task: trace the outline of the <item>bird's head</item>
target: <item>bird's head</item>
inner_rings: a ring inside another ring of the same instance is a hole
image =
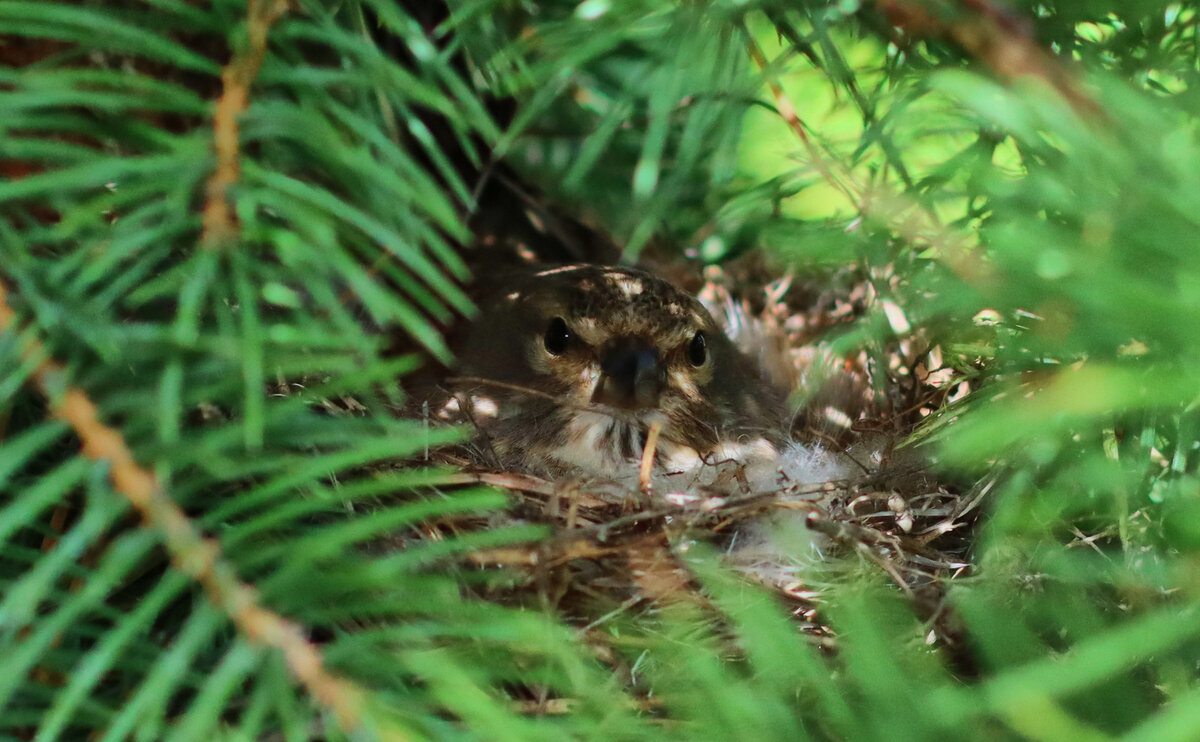
[[[505,431],[522,426],[529,431],[531,449],[540,449],[542,442],[561,452],[556,456],[595,471],[636,455],[652,419],[664,421],[663,441],[704,453],[728,432],[760,423],[779,411],[764,409],[763,384],[698,301],[649,273],[627,268],[580,265],[542,271],[505,284],[494,297],[484,304],[461,352],[466,375],[486,382],[480,390],[494,401]]]

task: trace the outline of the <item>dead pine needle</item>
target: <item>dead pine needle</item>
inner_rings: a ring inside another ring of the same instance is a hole
[[[652,490],[651,474],[653,466],[658,439],[663,426],[662,420],[656,419],[651,422],[648,432],[646,443],[643,450],[639,475],[639,485],[642,492],[648,495]]]

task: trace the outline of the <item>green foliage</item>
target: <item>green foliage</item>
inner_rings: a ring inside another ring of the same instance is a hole
[[[237,238],[216,237],[201,217],[214,171],[213,117],[222,67],[254,46],[244,1],[0,2],[1,51],[31,50],[34,63],[0,69],[0,165],[0,280],[21,320],[0,337],[0,729],[11,738],[601,740],[1194,739],[1200,715],[1196,372],[1200,302],[1196,61],[1200,12],[1194,3],[1036,2],[1002,12],[992,31],[1045,44],[1079,79],[1080,101],[1038,80],[1010,80],[953,44],[896,30],[867,3],[459,2],[431,35],[392,0],[301,4],[276,22],[240,121],[239,172],[230,193]],[[496,492],[442,488],[448,472],[396,464],[448,439],[403,416],[400,377],[416,364],[390,347],[396,335],[434,357],[448,358],[440,328],[469,309],[456,242],[466,240],[474,190],[457,157],[482,167],[495,154],[621,236],[631,255],[658,238],[711,262],[758,249],[801,270],[849,266],[877,289],[866,318],[837,341],[840,348],[926,341],[971,385],[971,395],[933,414],[917,433],[934,441],[942,470],[986,483],[988,516],[973,550],[977,571],[952,589],[962,646],[927,646],[927,628],[873,570],[852,571],[828,589],[828,619],[840,635],[835,657],[810,647],[771,598],[728,575],[700,544],[686,553],[714,606],[669,605],[648,617],[597,624],[619,656],[606,664],[555,617],[470,598],[508,575],[452,567],[463,551],[535,539],[538,528],[479,529],[440,541],[401,537],[420,524],[486,517],[505,503]],[[49,414],[67,385],[80,387],[198,530],[216,540],[222,567],[319,645],[329,671],[363,693],[358,730],[348,733],[225,596],[202,590],[178,534],[135,513],[70,427]],[[523,713],[511,700],[521,692],[574,701],[564,715]],[[921,4],[944,30],[976,11],[933,2]],[[51,401],[39,395],[31,339],[64,368],[41,373]],[[512,124],[495,121],[486,104],[498,94],[517,99]],[[404,43],[401,55],[381,49],[372,18]],[[785,100],[796,109],[807,146],[778,110]],[[904,313],[908,330],[883,311],[888,301]]]

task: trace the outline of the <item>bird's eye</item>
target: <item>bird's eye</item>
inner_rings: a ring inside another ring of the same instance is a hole
[[[544,347],[550,354],[556,356],[560,355],[566,351],[571,338],[570,332],[564,320],[560,317],[556,317],[551,320],[544,336]]]
[[[689,360],[693,366],[698,367],[702,366],[705,362],[707,358],[707,348],[705,336],[703,331],[697,331],[692,340],[688,348],[688,356]]]

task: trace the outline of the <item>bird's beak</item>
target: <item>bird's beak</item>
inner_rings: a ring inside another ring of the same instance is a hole
[[[659,351],[642,340],[634,338],[621,338],[608,345],[601,358],[601,377],[593,396],[593,402],[631,409],[657,407],[660,395],[665,385],[665,369]]]

